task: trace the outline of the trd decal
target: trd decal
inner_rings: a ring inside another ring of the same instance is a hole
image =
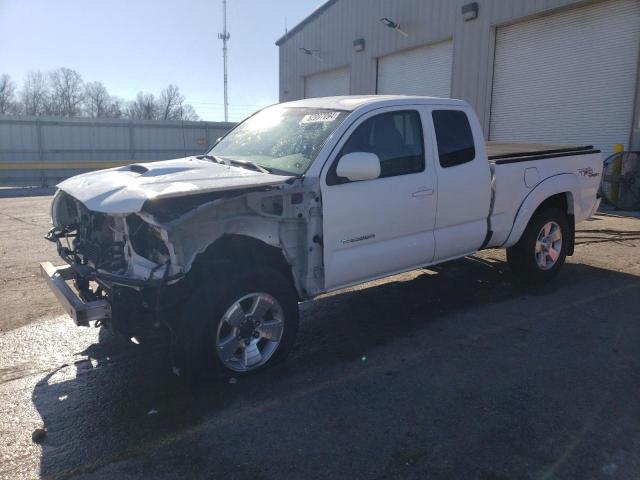
[[[582,176],[590,178],[599,176],[599,173],[595,172],[594,172],[593,168],[589,167],[585,167],[587,168],[582,168],[577,171],[582,175]]]

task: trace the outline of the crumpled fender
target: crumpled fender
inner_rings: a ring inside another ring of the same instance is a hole
[[[579,182],[576,174],[562,173],[546,179],[536,186],[524,199],[519,208],[510,233],[507,239],[501,246],[506,248],[511,246],[518,242],[527,226],[533,214],[542,203],[551,196],[567,192],[571,193],[571,197],[568,201],[568,205],[569,213],[573,213],[574,205],[572,199],[576,198],[579,193]]]
[[[196,257],[222,236],[226,234],[242,235],[258,239],[269,245],[280,247],[279,225],[276,220],[252,216],[241,216],[222,220],[218,220],[213,216],[200,215],[169,230],[169,239],[174,246],[178,260],[185,271],[189,271]]]

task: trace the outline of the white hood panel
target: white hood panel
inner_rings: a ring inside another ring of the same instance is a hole
[[[91,211],[115,214],[126,214],[140,211],[145,201],[152,199],[183,196],[192,194],[266,186],[277,186],[295,177],[269,174],[188,157],[189,158],[135,164],[134,170],[129,166],[91,172],[72,177],[60,183],[57,187],[80,201]]]

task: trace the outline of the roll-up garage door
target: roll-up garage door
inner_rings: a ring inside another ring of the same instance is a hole
[[[340,68],[333,70],[319,73],[307,76],[304,81],[305,98],[310,98],[341,95],[348,95],[350,91],[350,77],[348,68]]]
[[[590,5],[544,16],[525,22],[498,28],[496,34],[494,75],[489,136],[491,140],[577,144],[592,144],[609,154],[616,143],[628,146],[632,124],[632,115],[637,77],[638,51],[640,40],[640,2],[636,0],[614,0]]]
[[[377,94],[384,94],[424,95],[438,97],[450,97],[451,83],[453,45],[452,40],[426,46],[412,49],[380,57],[378,63]]]

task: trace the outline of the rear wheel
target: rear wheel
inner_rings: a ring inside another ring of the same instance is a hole
[[[543,283],[552,279],[559,271],[564,263],[567,253],[567,247],[570,242],[567,216],[562,210],[555,208],[547,208],[534,214],[518,243],[507,249],[507,258],[510,268],[519,278],[528,283]]]
[[[292,349],[298,329],[298,308],[296,292],[291,282],[275,269],[257,267],[249,271],[230,274],[211,279],[193,294],[184,309],[181,321],[184,352],[182,364],[188,376],[196,376],[207,370],[230,373],[237,375],[252,373],[272,365],[284,359]]]

